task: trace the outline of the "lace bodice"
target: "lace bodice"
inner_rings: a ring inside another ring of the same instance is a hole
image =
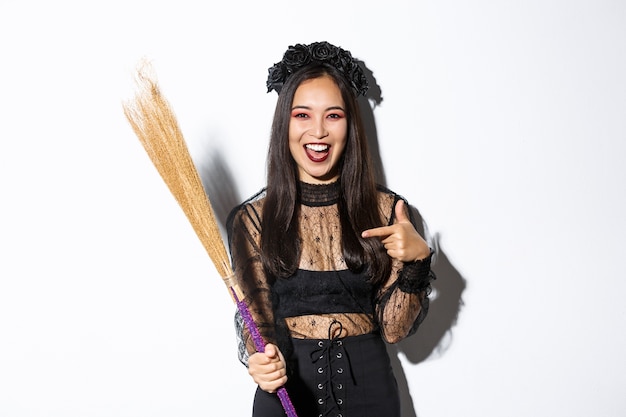
[[[260,257],[260,238],[264,196],[263,191],[233,210],[230,217],[228,231],[234,270],[246,302],[265,341],[282,344],[280,330],[292,337],[322,339],[358,335],[379,331],[388,342],[397,342],[413,332],[426,315],[432,274],[430,270],[430,259],[408,265],[394,259],[391,275],[385,284],[378,288],[367,285],[368,276],[354,277],[348,280],[340,278],[350,273],[343,257],[341,242],[341,228],[337,205],[339,189],[338,184],[318,185],[300,183],[300,202],[299,235],[301,239],[301,253],[298,272],[293,279],[321,280],[341,280],[340,284],[331,281],[326,285],[295,285],[288,291],[274,291],[273,284],[266,275]],[[395,204],[402,197],[382,187],[379,191],[379,205],[383,224],[392,224]],[[245,329],[239,329],[248,354],[254,352],[254,347]],[[275,311],[301,312],[295,315],[280,317]],[[289,309],[271,308],[278,303],[289,302]],[[354,297],[354,300],[332,301],[333,297]],[[286,297],[288,292],[290,300],[278,300],[279,296]],[[313,298],[310,292],[322,291]],[[307,302],[317,304],[307,306]]]

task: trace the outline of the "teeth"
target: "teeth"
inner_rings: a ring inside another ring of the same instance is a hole
[[[316,152],[320,152],[328,150],[329,146],[324,144],[308,144],[307,143],[306,148],[312,150]]]

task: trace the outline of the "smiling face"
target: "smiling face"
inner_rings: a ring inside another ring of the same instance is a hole
[[[330,183],[339,177],[338,164],[346,145],[348,125],[344,102],[340,90],[329,75],[303,81],[296,90],[293,100],[289,125],[289,146],[291,154],[298,166],[299,179],[304,182],[315,184]]]

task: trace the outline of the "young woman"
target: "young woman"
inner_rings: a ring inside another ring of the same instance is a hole
[[[431,278],[430,260],[433,252],[414,226],[407,203],[399,195],[375,184],[366,138],[356,98],[367,91],[367,82],[360,67],[348,51],[325,42],[291,46],[280,61],[269,70],[268,91],[276,90],[278,94],[268,153],[266,188],[233,210],[228,221],[229,242],[235,274],[253,317],[266,343],[265,353],[256,352],[247,330],[237,320],[242,360],[258,386],[253,409],[253,417],[285,416],[284,410],[275,392],[284,385],[299,416],[392,417],[400,415],[399,394],[384,343],[396,343],[414,332],[427,313]]]

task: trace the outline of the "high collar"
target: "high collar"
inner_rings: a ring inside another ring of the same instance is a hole
[[[299,194],[301,203],[308,206],[323,206],[336,204],[339,198],[340,189],[339,185],[339,181],[327,184],[312,184],[299,181],[298,186],[299,184]]]

